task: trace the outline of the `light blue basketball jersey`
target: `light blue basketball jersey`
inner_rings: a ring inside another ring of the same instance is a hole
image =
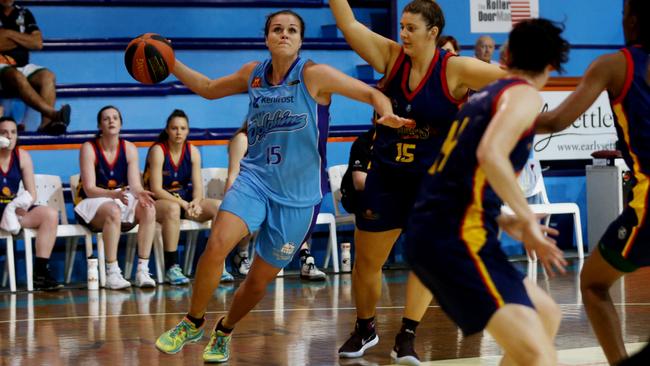
[[[254,70],[249,80],[249,111],[247,116],[248,136],[248,153],[241,163],[240,179],[249,180],[274,202],[293,207],[305,207],[317,205],[328,190],[326,170],[326,147],[330,117],[329,106],[319,105],[309,94],[303,79],[303,68],[308,61],[298,58],[289,70],[283,81],[278,85],[270,85],[266,77],[272,66],[270,59],[258,65]]]

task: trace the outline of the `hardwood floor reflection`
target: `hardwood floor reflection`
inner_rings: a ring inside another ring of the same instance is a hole
[[[207,341],[189,345],[179,354],[171,356],[160,353],[154,347],[155,338],[164,330],[173,326],[187,310],[191,288],[160,286],[150,290],[107,291],[65,290],[55,293],[0,293],[0,365],[202,365],[201,354]],[[352,330],[355,314],[351,291],[350,274],[328,276],[326,283],[312,283],[301,281],[296,274],[277,279],[260,305],[239,324],[234,333],[230,365],[390,365],[389,354],[397,331],[401,325],[407,271],[386,271],[377,316],[380,344],[369,350],[363,359],[338,361],[337,350]],[[419,327],[416,348],[423,360],[436,360],[498,355],[501,351],[488,334],[464,338],[434,302]],[[576,265],[568,275],[545,279],[540,270],[538,281],[562,307],[563,319],[556,343],[559,350],[598,346],[581,303]],[[622,320],[626,342],[645,342],[650,334],[650,290],[647,285],[649,270],[640,270],[614,286],[612,294]],[[207,317],[210,328],[226,310],[238,283],[220,287],[214,294]]]

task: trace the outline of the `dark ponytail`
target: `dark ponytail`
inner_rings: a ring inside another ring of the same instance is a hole
[[[168,141],[169,140],[169,136],[166,130],[169,126],[170,122],[176,117],[183,118],[187,121],[189,128],[189,119],[185,112],[184,111],[179,109],[176,109],[172,111],[172,112],[167,118],[165,127],[160,133],[157,140],[158,143],[164,143]]]

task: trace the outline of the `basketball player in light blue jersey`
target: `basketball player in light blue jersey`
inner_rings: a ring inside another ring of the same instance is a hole
[[[239,176],[225,197],[198,265],[189,312],[177,326],[161,335],[156,342],[156,347],[164,353],[178,353],[186,343],[200,341],[204,331],[204,314],[217,286],[226,256],[243,237],[259,229],[256,245],[257,256],[248,275],[235,294],[228,314],[219,320],[203,353],[205,362],[226,362],[230,356],[229,345],[233,328],[264,296],[266,287],[292,258],[313,227],[327,186],[325,151],[329,120],[328,108],[333,94],[339,94],[372,105],[382,117],[376,122],[396,128],[413,125],[411,121],[394,116],[390,100],[377,90],[328,66],[316,64],[298,57],[304,34],[304,23],[300,16],[288,9],[269,15],[265,27],[265,42],[272,56],[268,61],[247,63],[234,74],[212,80],[177,61],[173,74],[194,92],[208,99],[215,99],[248,91],[250,99],[249,112],[247,117],[249,148]]]

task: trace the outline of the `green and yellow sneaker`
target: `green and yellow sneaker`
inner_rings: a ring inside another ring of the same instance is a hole
[[[221,331],[215,331],[213,330],[210,337],[210,340],[207,346],[204,348],[203,357],[204,362],[209,363],[222,363],[228,361],[229,357],[229,346],[231,339],[231,334],[227,335]]]
[[[156,348],[161,351],[168,354],[175,354],[179,352],[187,342],[198,342],[202,337],[204,333],[204,327],[196,328],[191,321],[184,317],[174,328],[163,333],[156,341]]]

